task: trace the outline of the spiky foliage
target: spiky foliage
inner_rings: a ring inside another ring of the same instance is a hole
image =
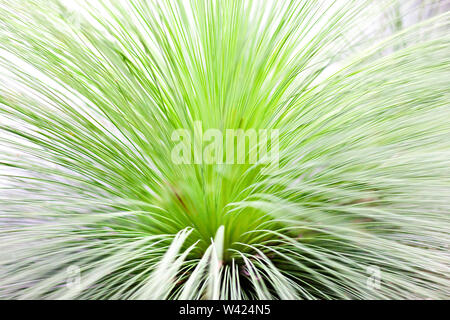
[[[224,1],[220,0],[162,1],[77,1],[77,6],[54,0],[4,1],[0,5],[0,107],[1,143],[0,170],[0,298],[163,299],[288,299],[449,298],[450,120],[449,97],[450,61],[449,12],[427,16],[417,0],[400,7],[396,1]],[[261,174],[262,165],[174,164],[171,160],[172,134],[176,128],[192,129],[195,120],[201,120],[205,129],[278,129],[280,133],[280,167],[269,175]],[[404,25],[401,15],[418,12],[416,24]],[[68,280],[79,267],[81,281],[74,287]],[[380,270],[381,284],[372,283],[371,271]]]

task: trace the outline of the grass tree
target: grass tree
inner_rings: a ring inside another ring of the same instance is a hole
[[[425,11],[421,1],[313,1],[132,0],[124,1],[0,0],[0,289],[0,299],[399,299],[426,298],[450,298],[450,107],[450,14],[441,2],[429,2],[440,10]],[[198,138],[194,123],[201,122],[204,130],[278,130],[278,166],[267,173],[265,163],[174,163],[171,155],[177,143],[172,134],[181,128]],[[402,16],[416,16],[414,23],[402,23]]]

